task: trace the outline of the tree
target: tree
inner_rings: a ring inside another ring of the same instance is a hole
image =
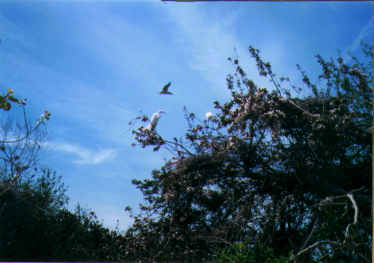
[[[173,260],[206,260],[213,257],[218,248],[224,249],[242,241],[249,247],[271,248],[274,258],[288,257],[291,262],[361,262],[370,258],[370,227],[371,137],[369,130],[372,117],[372,73],[370,65],[372,58],[371,46],[363,44],[363,53],[370,60],[362,62],[352,56],[353,63],[345,63],[341,57],[327,61],[317,54],[317,60],[322,69],[318,84],[314,84],[303,70],[298,66],[304,85],[311,94],[295,97],[302,89],[285,77],[278,77],[273,72],[270,63],[262,61],[259,50],[250,47],[249,52],[256,62],[260,75],[268,79],[273,87],[272,91],[259,87],[252,81],[248,79],[237,58],[229,58],[235,68],[235,74],[227,76],[227,84],[232,96],[227,103],[213,102],[217,111],[216,118],[200,122],[195,119],[195,114],[185,110],[185,116],[189,127],[184,138],[168,140],[156,132],[147,133],[142,126],[133,131],[136,141],[144,147],[153,146],[155,151],[163,147],[174,153],[174,157],[158,170],[153,171],[152,179],[132,181],[142,192],[147,203],[141,206],[142,213],[134,216],[134,224],[127,233],[128,249],[136,259]],[[147,121],[147,116],[139,116],[140,120]]]
[[[26,99],[19,99],[13,96],[14,90],[8,89],[7,93],[0,97],[0,108],[7,112],[12,108],[12,104],[20,106],[23,114],[23,122],[14,124],[10,119],[8,113],[3,115],[1,131],[0,150],[0,219],[1,223],[0,232],[1,239],[0,252],[0,257],[7,257],[10,255],[18,255],[21,259],[27,245],[32,251],[37,251],[35,247],[35,233],[28,232],[30,231],[38,233],[38,228],[42,227],[44,223],[42,213],[49,213],[56,212],[65,202],[66,197],[64,194],[63,184],[61,185],[58,178],[48,169],[41,169],[36,165],[37,159],[37,153],[40,147],[40,142],[44,135],[41,126],[44,122],[50,118],[50,114],[47,110],[42,114],[36,124],[33,124],[28,120],[25,108],[26,103]]]
[[[39,150],[41,141],[45,137],[44,132],[40,127],[49,119],[51,114],[46,109],[44,112],[34,124],[28,119],[25,108],[27,99],[19,99],[13,96],[14,91],[9,88],[7,92],[4,96],[0,96],[0,108],[8,112],[11,108],[12,103],[20,106],[23,114],[23,123],[13,123],[11,119],[5,117],[2,120],[0,147],[0,158],[1,162],[0,167],[0,184],[8,187],[2,187],[2,191],[0,195],[11,189],[11,187],[16,187],[22,184],[23,180],[29,180],[33,176],[25,176],[26,173],[31,170],[36,163],[37,157],[36,157]]]
[[[1,241],[0,250],[0,258],[18,260],[33,259],[44,252],[41,252],[54,244],[55,238],[49,228],[51,219],[57,215],[59,210],[66,204],[67,198],[65,194],[65,190],[60,177],[58,177],[48,169],[43,169],[38,177],[31,183],[27,182],[23,183],[17,187],[2,185],[1,190],[7,189],[0,197],[0,202],[1,206],[0,211],[0,237]]]
[[[30,186],[25,185],[25,189],[16,191],[12,190],[5,192],[0,198],[0,202],[3,204],[0,213],[0,259],[5,260],[37,260],[41,261],[82,260],[120,260],[124,258],[122,252],[124,245],[124,240],[117,231],[111,231],[105,228],[98,220],[94,212],[83,209],[78,205],[73,213],[61,205],[65,203],[65,196],[60,192],[52,198],[51,192],[56,192],[56,179],[47,172],[47,176],[41,177],[45,179],[40,181],[33,190]]]
[[[41,143],[45,135],[41,125],[50,118],[50,113],[46,110],[33,125],[27,118],[24,103],[19,103],[23,112],[23,124],[18,123],[14,124],[8,119],[1,126],[0,155],[0,259],[5,260],[117,260],[124,258],[121,254],[124,240],[118,232],[108,230],[98,220],[94,212],[83,209],[78,205],[75,212],[71,212],[65,207],[68,202],[66,190],[60,176],[48,168],[42,167],[37,157]],[[6,96],[0,97],[0,106],[5,110],[9,110],[11,106],[4,102],[5,106],[1,106],[2,100],[8,99],[12,102],[16,102],[14,97],[10,96],[14,92],[9,90]]]
[[[75,209],[74,213],[64,209],[60,209],[55,217],[51,218],[48,237],[54,238],[53,247],[49,250],[45,250],[42,254],[38,255],[37,259],[43,259],[47,258],[51,260],[105,260],[116,261],[125,259],[123,254],[124,240],[117,230],[107,230],[97,218],[94,212],[83,208],[78,204]]]

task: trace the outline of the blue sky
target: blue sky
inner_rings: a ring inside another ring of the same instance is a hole
[[[164,3],[158,0],[119,0],[97,1],[82,0],[0,1],[0,89],[4,92],[11,87],[18,96],[28,98],[27,112],[31,119],[37,119],[45,108],[53,114],[48,124],[48,136],[40,156],[40,162],[56,171],[67,185],[71,209],[78,201],[84,207],[93,209],[106,226],[113,228],[118,218],[120,229],[124,229],[132,222],[124,211],[126,204],[135,208],[142,200],[142,194],[130,183],[133,178],[142,179],[150,177],[152,169],[160,168],[169,154],[163,151],[155,153],[151,150],[131,147],[133,140],[128,122],[142,112],[149,115],[161,108],[167,112],[161,119],[157,128],[160,134],[165,137],[182,136],[186,126],[183,117],[183,106],[194,112],[202,119],[207,111],[213,110],[213,100],[225,101],[229,98],[225,81],[226,75],[233,72],[233,68],[227,60],[228,56],[235,56],[235,48],[243,66],[251,79],[261,86],[270,87],[266,81],[258,77],[255,65],[247,52],[249,44],[259,49],[265,60],[270,61],[276,74],[290,76],[295,82],[299,76],[295,65],[299,64],[312,75],[319,70],[315,57],[316,53],[328,58],[336,56],[339,50],[345,55],[347,51],[358,52],[360,39],[372,42],[373,26],[373,7],[371,2],[293,2],[236,2]],[[172,82],[171,90],[175,96],[161,96],[157,93],[168,80]]]

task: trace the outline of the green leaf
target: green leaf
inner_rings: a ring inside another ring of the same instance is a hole
[[[6,101],[7,102],[5,102],[1,105],[1,109],[2,108],[7,111],[9,111],[11,108],[11,104],[10,103]]]
[[[20,100],[12,96],[8,96],[8,99],[13,102],[20,103]]]

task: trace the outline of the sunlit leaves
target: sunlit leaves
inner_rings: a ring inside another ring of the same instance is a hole
[[[11,108],[11,102],[21,105],[25,105],[26,104],[26,100],[25,99],[23,100],[17,98],[11,95],[15,93],[14,92],[12,89],[8,89],[7,93],[5,95],[1,96],[0,97],[0,109],[2,109],[6,111],[9,111]]]

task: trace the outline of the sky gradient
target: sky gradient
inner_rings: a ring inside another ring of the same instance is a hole
[[[58,173],[68,187],[69,207],[73,208],[78,202],[84,207],[93,209],[106,226],[114,228],[118,218],[120,229],[125,229],[131,222],[123,207],[129,205],[135,209],[143,196],[131,183],[132,178],[141,179],[149,178],[153,169],[160,168],[169,154],[163,151],[153,153],[151,149],[131,147],[133,140],[128,122],[142,113],[149,116],[160,108],[167,112],[160,120],[157,130],[163,136],[169,138],[182,136],[186,126],[183,116],[183,105],[203,120],[206,111],[213,111],[213,100],[226,101],[229,97],[225,80],[227,74],[233,73],[233,68],[226,58],[238,54],[241,65],[256,84],[270,88],[270,84],[258,76],[255,64],[249,57],[248,49],[249,45],[259,49],[263,58],[271,63],[276,74],[289,76],[295,83],[300,78],[295,65],[299,64],[314,78],[319,69],[314,55],[319,54],[326,58],[335,57],[341,52],[345,58],[348,51],[358,52],[360,39],[372,44],[373,26],[373,2],[212,2],[186,3],[164,2],[157,0],[120,0],[98,1],[48,0],[0,1],[0,91],[5,93],[8,88],[14,89],[16,96],[28,98],[27,111],[30,119],[37,119],[44,109],[48,109],[52,115],[47,127],[48,135],[40,156],[40,162]],[[161,97],[158,93],[168,81],[172,82],[170,89],[175,95]]]

